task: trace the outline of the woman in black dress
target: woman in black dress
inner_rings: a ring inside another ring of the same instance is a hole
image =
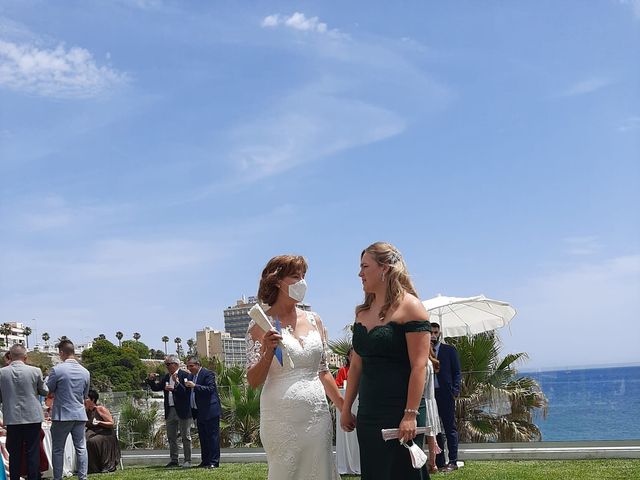
[[[381,435],[382,428],[399,428],[404,443],[412,440],[423,447],[424,435],[416,436],[416,426],[425,426],[426,415],[423,395],[430,342],[430,326],[427,312],[417,296],[400,253],[392,244],[377,242],[365,249],[361,255],[360,275],[365,293],[364,302],[356,308],[356,318],[353,328],[353,345],[355,352],[352,358],[347,389],[341,413],[341,427],[350,432],[356,425],[360,452],[362,480],[422,480],[430,477],[426,468],[414,469],[407,449],[396,440],[384,441]],[[351,412],[351,405],[359,393],[359,406],[356,419]]]
[[[116,470],[121,457],[121,453],[119,443],[116,434],[114,421],[112,415],[106,407],[97,404],[99,396],[95,390],[90,390],[85,401],[85,407],[88,419],[86,425],[86,442],[88,457],[88,473],[100,473],[111,472]]]

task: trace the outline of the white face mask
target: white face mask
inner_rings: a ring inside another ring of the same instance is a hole
[[[288,295],[293,299],[299,302],[303,302],[307,288],[306,280],[302,279],[295,283],[288,286]]]

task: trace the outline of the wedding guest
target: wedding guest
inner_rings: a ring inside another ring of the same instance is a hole
[[[3,420],[7,433],[6,445],[10,459],[9,468],[11,480],[20,480],[23,451],[25,452],[27,461],[27,480],[37,480],[40,473],[40,436],[41,424],[44,419],[42,408],[38,400],[38,395],[46,395],[48,391],[43,379],[41,369],[26,364],[27,355],[25,347],[21,344],[15,344],[10,347],[10,365],[0,370],[0,400],[2,404]]]
[[[348,380],[348,374],[350,366],[352,353],[353,353],[353,347],[350,347],[346,357],[345,358],[345,365],[340,368],[337,373],[336,380],[336,384],[339,388],[343,388],[344,382],[346,380]]]
[[[72,341],[65,339],[58,344],[59,355],[62,362],[52,367],[47,381],[47,385],[54,398],[51,410],[52,459],[54,480],[62,480],[64,456],[64,449],[67,437],[71,434],[76,453],[77,463],[77,469],[79,480],[86,480],[88,464],[85,435],[85,425],[87,417],[84,405],[84,400],[89,392],[90,374],[75,358],[75,349]]]
[[[179,396],[185,393],[190,399],[192,416],[196,423],[201,446],[201,459],[200,468],[218,468],[220,460],[220,449],[219,430],[221,410],[219,397],[216,384],[215,373],[203,367],[197,357],[192,356],[187,359],[186,364],[187,370],[191,373],[183,383],[175,382],[175,391]]]
[[[264,304],[275,330],[264,331],[252,320],[249,324],[247,334],[247,380],[253,388],[263,385],[260,401],[260,436],[267,456],[269,480],[334,480],[339,479],[333,455],[332,442],[333,427],[326,396],[340,408],[343,401],[326,361],[326,332],[318,315],[298,308],[297,304],[303,301],[307,286],[304,278],[307,271],[307,263],[303,257],[295,255],[281,255],[272,258],[263,269],[258,290],[258,300]],[[286,350],[281,350],[280,341]]]
[[[461,385],[461,370],[459,357],[455,347],[442,343],[441,338],[440,325],[435,322],[431,323],[432,331],[432,343],[436,358],[440,361],[440,368],[435,377],[435,397],[445,434],[439,433],[436,438],[440,449],[444,450],[444,439],[446,435],[446,448],[448,455],[448,463],[445,463],[444,451],[436,456],[436,463],[439,470],[449,472],[457,469],[458,437],[455,414],[455,399],[459,396]]]
[[[157,374],[150,374],[146,382],[153,391],[163,391],[164,397],[164,414],[166,425],[166,429],[169,446],[170,460],[164,467],[170,468],[179,466],[178,435],[182,440],[184,460],[182,468],[191,468],[191,417],[190,398],[185,389],[175,389],[175,383],[183,383],[188,377],[188,373],[179,368],[180,362],[178,355],[171,354],[165,357],[164,364],[167,370],[167,374],[160,378]]]
[[[427,368],[427,374],[424,392],[424,396],[426,407],[426,424],[431,427],[431,434],[426,436],[426,440],[428,447],[428,463],[429,473],[437,473],[438,469],[436,465],[436,457],[441,451],[436,440],[436,436],[440,433],[444,431],[438,414],[438,409],[435,397],[434,389],[435,373],[438,373],[440,369],[440,364],[436,357],[431,344],[429,350],[430,350]]]
[[[423,447],[424,435],[415,436],[417,427],[426,425],[425,404],[423,394],[426,376],[430,330],[427,311],[422,304],[410,279],[404,259],[398,250],[389,243],[377,242],[366,248],[360,255],[360,275],[365,296],[362,304],[357,306],[352,340],[355,353],[352,358],[347,389],[341,415],[341,427],[350,432],[356,427],[356,419],[351,412],[353,401],[359,392],[359,405],[357,415],[357,433],[360,450],[362,480],[421,480],[430,477],[426,467],[414,470],[408,449],[397,441],[383,441],[381,429],[398,427],[403,443],[412,441]]]
[[[121,452],[118,439],[115,430],[115,425],[113,417],[110,411],[105,407],[98,404],[99,395],[97,391],[93,390],[89,390],[85,403],[85,407],[88,419],[86,423],[86,441],[88,457],[88,473],[101,473],[112,472],[116,470],[121,458]]]

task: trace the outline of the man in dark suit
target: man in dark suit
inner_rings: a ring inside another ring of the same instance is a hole
[[[186,389],[176,389],[176,383],[183,384],[190,374],[178,368],[180,361],[177,355],[169,355],[165,357],[164,363],[168,373],[161,377],[157,374],[150,374],[147,383],[153,391],[164,391],[164,410],[170,453],[170,462],[165,466],[169,468],[179,466],[178,433],[182,438],[184,461],[181,467],[186,468],[191,467],[191,417],[190,398]]]
[[[459,357],[457,351],[453,346],[441,343],[440,327],[439,323],[431,322],[431,341],[436,356],[440,363],[440,369],[435,378],[435,397],[440,418],[445,432],[449,463],[445,465],[444,446],[444,439],[441,432],[436,436],[437,442],[443,452],[436,456],[436,464],[439,470],[447,472],[457,469],[458,437],[455,414],[455,398],[460,394],[461,378],[461,370]]]
[[[221,410],[214,372],[202,367],[197,357],[192,356],[187,359],[186,366],[191,375],[183,384],[177,384],[177,389],[185,389],[189,393],[192,416],[196,420],[201,446],[201,456],[202,460],[199,467],[204,468],[219,468],[220,456],[219,429]]]

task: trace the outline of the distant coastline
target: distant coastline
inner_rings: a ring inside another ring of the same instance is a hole
[[[532,368],[522,369],[518,369],[518,374],[521,375],[530,373],[534,373],[558,371],[579,370],[604,369],[611,368],[640,367],[640,362],[625,362],[623,363],[597,364],[598,365],[579,365],[557,366],[546,366],[533,369]]]

